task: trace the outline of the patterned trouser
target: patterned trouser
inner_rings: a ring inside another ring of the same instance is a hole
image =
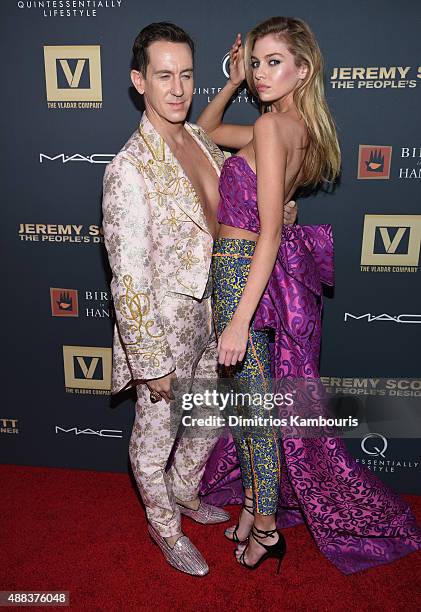
[[[277,510],[280,480],[280,472],[281,442],[279,433],[269,427],[250,430],[240,427],[232,430],[242,475],[243,487],[253,489],[254,508],[258,513],[266,515],[274,514]],[[231,319],[243,292],[248,276],[251,260],[255,246],[255,241],[223,238],[215,240],[213,260],[213,305],[216,328],[219,336]],[[252,322],[249,335],[249,341],[245,358],[240,365],[225,372],[224,376],[233,376],[240,385],[240,392],[246,389],[240,383],[246,383],[247,389],[252,395],[270,393],[271,383],[269,340],[268,333],[255,330]],[[245,413],[243,407],[234,407],[235,412],[248,416],[269,417],[263,405],[249,406]]]
[[[188,501],[197,498],[201,479],[208,459],[218,438],[219,430],[210,431],[210,435],[193,438],[182,436],[174,450],[175,437],[170,427],[170,405],[163,400],[155,404],[150,402],[150,393],[146,385],[140,384],[137,388],[136,414],[129,447],[129,452],[132,468],[145,506],[148,519],[162,537],[169,537],[180,533],[180,513],[175,501],[175,496],[181,501]],[[217,362],[216,342],[211,313],[211,297],[199,300],[177,294],[167,294],[161,306],[160,312],[168,341],[176,363],[176,372],[178,380],[210,379],[215,382]],[[171,454],[173,459],[169,468],[167,464]]]

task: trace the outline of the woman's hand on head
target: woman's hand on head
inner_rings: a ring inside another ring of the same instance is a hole
[[[229,71],[230,75],[229,80],[236,86],[240,86],[245,79],[244,49],[242,45],[241,36],[239,32],[230,50],[230,56]]]

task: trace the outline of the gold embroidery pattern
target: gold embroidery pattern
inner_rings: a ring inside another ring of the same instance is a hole
[[[181,261],[183,265],[184,269],[189,270],[191,269],[193,265],[200,263],[200,259],[194,256],[191,250],[189,250],[181,257]]]
[[[224,153],[219,148],[207,135],[202,129],[191,128],[197,138],[203,145],[205,149],[208,153],[210,158],[217,166],[220,171],[225,160]]]
[[[184,190],[184,195],[189,198],[193,197],[194,203],[192,210],[194,214],[202,210],[200,200],[193,186],[186,176],[182,175],[182,170],[180,165],[171,153],[171,159],[167,160],[166,155],[165,143],[162,137],[159,136],[158,146],[154,147],[151,141],[142,131],[139,126],[139,133],[143,141],[151,154],[152,158],[146,164],[139,160],[135,160],[141,172],[145,174],[152,180],[156,178],[165,183],[166,188],[155,181],[154,183],[156,191],[148,193],[150,199],[157,198],[157,202],[160,207],[163,205],[163,196],[180,196]]]
[[[160,367],[161,363],[159,357],[166,357],[166,352],[164,347],[160,347],[154,350],[147,350],[143,351],[135,350],[130,350],[130,347],[126,347],[127,351],[130,355],[134,355],[142,357],[146,361],[147,361],[149,366],[154,367]]]
[[[125,288],[125,293],[117,301],[116,308],[121,315],[129,324],[130,328],[136,335],[134,341],[126,344],[126,346],[138,345],[143,340],[144,336],[142,330],[143,329],[149,337],[155,339],[160,338],[164,335],[163,331],[158,334],[152,334],[151,329],[156,323],[154,319],[145,320],[150,313],[151,308],[149,296],[145,293],[137,292],[133,289],[133,280],[132,276],[128,274],[122,277]]]
[[[162,221],[162,225],[168,225],[171,231],[176,232],[180,230],[181,224],[186,223],[192,223],[191,219],[187,219],[183,218],[183,215],[178,216],[174,210],[171,210],[169,217],[168,217]]]
[[[188,285],[185,283],[185,279],[180,278],[180,273],[184,270],[190,270],[192,266],[196,263],[200,263],[200,260],[198,258],[194,257],[191,250],[185,251],[185,246],[184,239],[176,243],[175,247],[175,251],[180,261],[180,265],[175,272],[175,276],[180,286],[187,290],[189,295],[195,295],[198,288],[197,283],[191,281]]]
[[[203,228],[207,228],[207,224],[198,195],[190,181],[183,171],[181,166],[161,136],[155,130],[150,133],[140,125],[138,131],[145,147],[150,155],[137,156],[132,160],[141,173],[153,187],[146,193],[149,200],[156,203],[155,210],[165,211],[169,200],[176,200],[182,212],[171,210],[165,213],[164,218],[159,222],[162,228],[174,234],[182,233],[182,224],[196,224]],[[201,259],[194,254],[194,249],[186,248],[186,235],[173,246],[179,262],[174,276],[180,286],[190,295],[194,296],[198,293],[199,285],[193,278],[196,271],[200,278],[203,274],[200,269]],[[218,148],[204,137],[200,130],[194,129],[189,123],[186,127],[191,135],[200,142],[200,146],[205,149],[205,153],[216,168],[221,164],[214,157],[215,150],[219,156],[223,155]],[[209,143],[211,143],[211,153],[209,149]]]

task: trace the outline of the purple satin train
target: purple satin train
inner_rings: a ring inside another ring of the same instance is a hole
[[[278,514],[278,527],[287,527],[305,521],[321,551],[342,573],[347,574],[392,561],[421,548],[421,532],[408,505],[377,478],[374,474],[357,463],[348,452],[342,439],[330,437],[316,438],[282,438],[282,475]],[[332,231],[330,225],[304,226],[283,226],[282,241],[273,272],[255,315],[255,329],[271,328],[275,330],[275,341],[272,348],[272,373],[275,380],[288,377],[319,378],[318,367],[321,336],[322,284],[333,285],[334,280]],[[208,502],[220,505],[242,503],[243,496],[240,473],[234,444],[231,438],[220,439],[208,462],[201,486],[201,494]]]

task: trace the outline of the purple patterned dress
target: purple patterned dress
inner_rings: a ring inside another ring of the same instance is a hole
[[[342,573],[347,574],[392,561],[421,548],[421,532],[408,505],[373,474],[355,461],[348,452],[342,439],[324,436],[317,438],[284,438],[282,444],[282,474],[277,523],[281,529],[304,521],[321,551]],[[272,352],[272,374],[275,379],[297,377],[317,379],[321,336],[322,284],[333,285],[334,279],[332,230],[330,225],[304,226],[283,226],[281,243],[273,272],[255,314],[255,329],[274,328],[275,336]],[[231,156],[225,163],[221,173],[218,222],[259,233],[256,176],[243,157]],[[221,438],[208,462],[201,486],[201,493],[207,501],[219,505],[242,503],[243,496],[240,471],[232,438]]]

